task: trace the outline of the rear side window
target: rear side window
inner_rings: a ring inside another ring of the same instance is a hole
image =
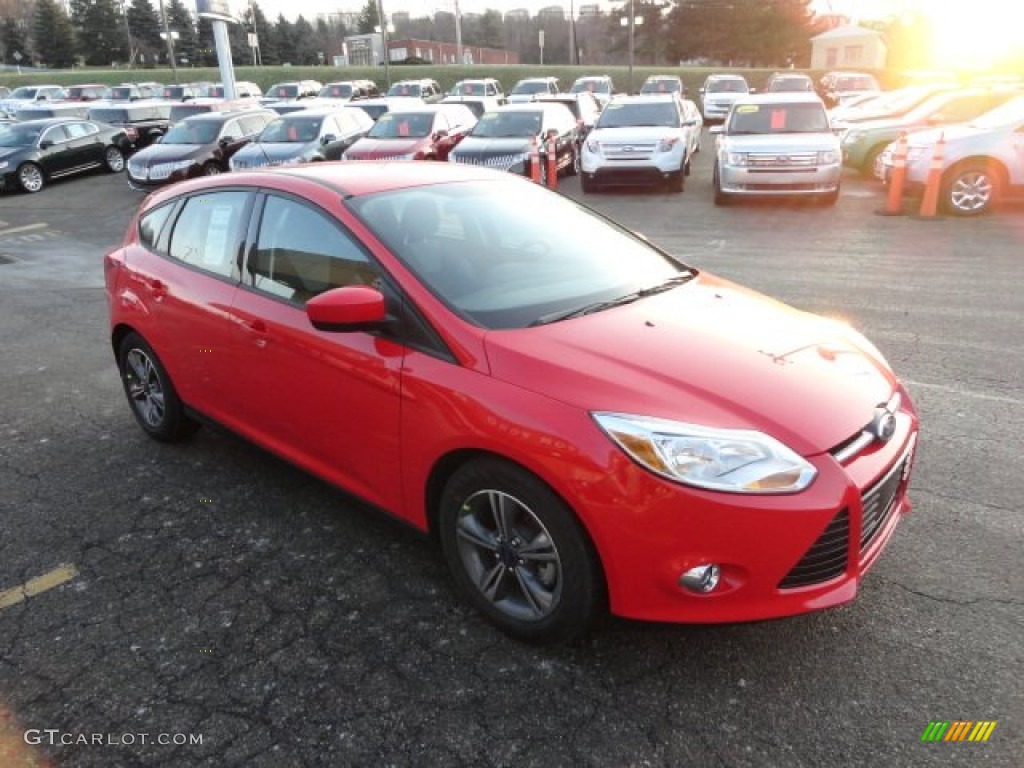
[[[139,243],[150,250],[156,250],[160,234],[170,215],[174,205],[168,204],[152,210],[142,216],[139,223]]]
[[[241,220],[247,203],[248,193],[237,191],[220,192],[200,194],[188,199],[176,221],[171,236],[169,251],[171,257],[214,274],[231,278],[237,278],[236,256],[239,246]]]

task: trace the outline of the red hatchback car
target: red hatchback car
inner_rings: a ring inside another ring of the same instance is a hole
[[[460,591],[494,623],[517,638],[547,642],[578,636],[605,610],[624,617],[677,622],[733,622],[804,613],[848,602],[909,508],[907,493],[919,423],[909,395],[875,347],[849,327],[793,309],[686,265],[634,234],[572,201],[515,176],[475,166],[427,163],[323,164],[187,181],[149,196],[132,222],[123,244],[104,258],[112,345],[133,414],[145,432],[162,441],[184,438],[203,420],[213,421],[437,537]]]

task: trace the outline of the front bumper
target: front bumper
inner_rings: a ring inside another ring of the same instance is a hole
[[[720,182],[722,191],[731,195],[769,196],[774,195],[821,195],[833,193],[839,189],[843,167],[838,163],[824,165],[772,168],[723,165],[720,174]]]
[[[126,176],[130,187],[137,190],[151,190],[201,175],[201,166],[193,164],[186,168],[166,172],[158,170],[154,173],[154,167],[141,167],[137,165],[133,166],[130,158],[127,165]]]
[[[732,103],[722,104],[706,103],[701,110],[705,121],[719,120],[720,121],[726,118],[732,106]]]
[[[600,553],[607,578],[612,612],[623,617],[660,621],[703,623],[733,622],[776,618],[829,608],[854,600],[860,580],[877,560],[902,518],[911,510],[907,489],[915,454],[918,425],[916,412],[904,393],[904,408],[897,413],[898,431],[889,443],[874,443],[843,465],[829,453],[808,458],[819,471],[814,483],[802,493],[782,496],[746,496],[697,491],[666,481],[637,468],[624,454],[614,458],[603,489],[609,493],[600,508],[588,508],[586,523]],[[722,574],[717,588],[699,595],[679,585],[681,574],[706,563],[718,564]]]
[[[584,178],[598,185],[633,186],[649,186],[677,179],[683,171],[684,152],[680,141],[671,151],[661,152],[642,150],[642,144],[637,142],[636,154],[644,156],[633,158],[622,158],[622,151],[610,150],[613,156],[608,156],[604,151],[597,153],[585,149],[580,155],[580,171]],[[627,146],[629,142],[618,142]]]

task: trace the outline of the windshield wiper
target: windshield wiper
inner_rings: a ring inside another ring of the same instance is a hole
[[[652,295],[670,290],[675,287],[691,280],[695,274],[691,272],[684,272],[667,279],[656,285],[623,295],[614,299],[595,302],[571,309],[548,314],[541,317],[530,323],[530,327],[538,326],[582,316],[615,307],[624,305]]]

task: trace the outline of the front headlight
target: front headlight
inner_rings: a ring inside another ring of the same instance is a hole
[[[740,152],[729,152],[727,155],[727,164],[731,166],[744,166],[748,165],[748,154]]]
[[[603,412],[593,412],[592,416],[600,427],[635,461],[654,473],[672,480],[704,489],[733,493],[756,494],[792,493],[805,489],[816,476],[817,470],[800,456],[774,438],[756,431],[711,428],[651,417]]]
[[[854,144],[861,140],[865,135],[865,131],[861,130],[849,130],[842,136],[842,144]]]
[[[594,154],[599,154],[600,150],[599,142],[593,139],[588,139],[586,142],[586,147],[588,151]]]
[[[8,161],[0,161],[0,169],[4,169],[8,167],[9,163]]]
[[[676,145],[680,142],[680,137],[676,136],[663,138],[657,146],[657,152],[671,152]]]
[[[817,154],[817,162],[819,165],[826,164],[833,164],[838,162],[838,153],[834,150],[829,150],[825,151],[819,151]]]

